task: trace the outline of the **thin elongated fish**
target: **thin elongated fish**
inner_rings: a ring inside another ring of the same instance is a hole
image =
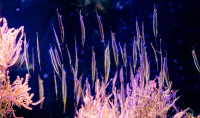
[[[64,69],[64,65],[62,63],[62,88],[63,102],[63,107],[64,105],[63,109],[63,113],[65,113],[66,106],[67,92],[66,78],[66,73]]]
[[[124,65],[126,69],[126,78],[127,76],[127,55],[126,46],[126,42],[124,45]]]
[[[142,22],[142,38],[145,45],[145,41],[144,28],[144,22]]]
[[[78,72],[78,54],[76,44],[76,38],[75,41],[75,66],[74,68],[71,64],[72,71],[74,78],[74,96],[76,99],[77,95],[76,97],[77,91],[76,90],[78,86],[78,80],[77,76]]]
[[[124,64],[124,55],[123,50],[120,43],[119,44],[120,50],[123,62]]]
[[[105,76],[105,83],[107,83],[109,77],[110,67],[110,56],[109,43],[108,44],[104,53],[105,59],[104,57],[104,62]]]
[[[97,18],[98,20],[99,28],[102,40],[100,41],[104,43],[105,46],[104,36],[104,32],[103,27],[101,20],[101,18],[98,14],[97,9],[96,12]]]
[[[140,51],[140,46],[141,40],[140,42],[141,37],[139,27],[138,21],[136,19],[136,27],[137,39],[137,46],[138,44],[137,48],[138,46],[138,51]]]
[[[150,62],[148,60],[146,49],[145,47],[145,75],[146,81],[146,85],[148,85],[148,83],[150,75]]]
[[[62,68],[61,65],[61,61],[57,50],[55,46],[55,48],[54,51],[56,59],[57,62],[60,68]]]
[[[83,16],[81,14],[81,9],[79,15],[80,15],[80,19],[81,28],[82,42],[82,54],[84,52],[84,48],[85,38],[85,28],[83,20]]]
[[[140,87],[144,87],[145,83],[145,77],[146,73],[145,75],[146,70],[144,69],[146,69],[145,66],[145,51],[144,46],[142,41],[141,39],[140,48],[139,54],[140,58],[140,65],[139,72],[140,70],[140,75],[142,79],[140,79],[141,83],[144,83],[140,85],[143,85]]]
[[[57,8],[57,13],[59,24],[61,36],[62,44],[64,44],[64,28],[62,22],[62,17],[59,13]]]
[[[169,79],[168,69],[167,64],[167,58],[164,58],[163,69],[163,71],[165,79],[166,82],[168,87],[170,87],[171,83]]]
[[[74,97],[76,100],[77,96],[77,91],[79,86],[78,85],[78,79],[76,73],[74,72],[74,68],[72,67],[74,79]]]
[[[71,56],[67,45],[66,43],[66,47],[68,55],[70,67],[70,71],[72,72],[72,66],[71,61],[72,63]]]
[[[133,71],[131,62],[131,58],[129,58],[129,63],[130,67],[129,65],[130,71],[130,76],[132,82],[132,79],[134,79]]]
[[[57,45],[62,58],[63,58],[61,49],[59,41],[55,30],[53,24],[52,25],[52,26],[54,33]]]
[[[117,69],[118,69],[119,62],[118,57],[118,51],[116,42],[115,37],[115,32],[114,34],[111,30],[112,43],[112,46],[114,58]]]
[[[34,48],[32,48],[32,59],[33,69],[33,73],[34,71]]]
[[[38,33],[36,33],[37,35],[37,47],[38,59],[39,64],[40,68],[40,72],[41,70],[40,57],[40,50],[39,46]]]
[[[152,42],[151,44],[152,48],[154,52],[156,62],[157,68],[157,72],[158,70],[158,60],[156,51],[153,45],[152,46]]]
[[[26,34],[24,32],[24,56],[27,69],[29,74],[30,74],[29,69],[29,58],[28,51],[28,47],[26,39]]]
[[[75,72],[76,76],[78,72],[78,55],[76,43],[76,39],[75,42]]]
[[[56,100],[58,100],[57,91],[57,83],[56,79],[55,70],[53,70],[54,79],[55,89],[56,96]]]
[[[193,56],[194,63],[198,71],[200,72],[200,68],[198,62],[195,51],[193,48],[192,52],[192,56]]]
[[[76,107],[78,107],[79,102],[80,98],[83,99],[83,95],[82,86],[82,81],[83,73],[79,78],[78,82],[77,80],[78,84],[77,82],[76,95],[77,93],[76,97],[77,101],[76,102]]]
[[[160,55],[160,58],[161,62],[160,60],[161,65],[160,69],[161,67],[160,76],[162,78],[162,82],[164,82],[165,77],[164,79],[164,75],[163,71],[164,73],[163,68],[163,60],[162,53],[161,42],[162,40],[160,38],[160,53],[159,51]],[[159,89],[161,90],[163,88],[160,87]],[[160,84],[160,86],[161,86],[161,85]]]
[[[41,101],[40,105],[40,109],[42,109],[43,104],[43,100],[42,100],[44,97],[44,92],[43,81],[40,77],[40,75],[38,75],[38,79],[39,87],[39,97]]]
[[[123,101],[120,103],[124,103],[125,99],[125,95],[124,84],[123,69],[123,67],[121,67],[120,72],[120,76],[119,76],[121,85],[121,89],[120,93],[121,91],[120,96],[121,94],[120,98],[121,96],[120,100]],[[124,106],[123,104],[122,107]]]
[[[155,6],[154,4],[154,6],[153,19],[153,31],[155,39],[156,40],[158,32],[157,25],[157,10]]]
[[[141,66],[144,71],[141,73],[143,73],[143,77],[146,79],[143,79],[143,85],[145,85],[145,81],[147,86],[149,78],[150,74],[150,71],[148,59],[146,49],[146,47],[145,47],[143,42],[142,41],[141,39],[141,54],[140,52],[141,58]]]
[[[126,76],[127,74],[127,55],[126,46],[126,42],[124,45],[124,52],[123,50],[120,43],[119,44],[120,49],[123,62],[124,66],[126,69]]]
[[[20,64],[18,68],[18,69],[21,68],[22,64],[24,63],[25,57],[25,49],[23,55],[22,53],[22,58],[20,60]]]
[[[96,62],[94,49],[92,46],[92,78],[93,84],[94,86],[95,74],[96,66]]]
[[[133,47],[133,61],[134,73],[136,68],[137,62],[137,41],[135,41],[135,37],[134,36]]]
[[[54,55],[52,47],[50,47],[49,53],[50,53],[52,64],[55,71],[59,77],[61,79],[58,67],[55,57],[55,55]]]

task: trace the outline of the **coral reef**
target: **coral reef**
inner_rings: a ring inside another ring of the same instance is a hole
[[[22,25],[19,29],[11,28],[9,29],[5,18],[1,18],[0,21],[0,117],[5,117],[9,115],[11,118],[11,116],[16,117],[15,112],[14,108],[13,110],[13,105],[20,107],[22,106],[27,109],[31,110],[33,109],[29,106],[32,105],[36,105],[40,103],[42,101],[39,101],[35,103],[31,100],[34,95],[33,93],[31,94],[27,93],[32,89],[28,86],[29,76],[29,74],[26,75],[25,79],[18,76],[16,80],[11,84],[10,81],[9,73],[8,68],[16,63],[22,49],[21,47],[23,42],[22,40],[24,33],[24,28]]]

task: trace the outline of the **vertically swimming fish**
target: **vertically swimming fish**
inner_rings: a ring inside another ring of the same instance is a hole
[[[122,58],[123,62],[124,65],[124,55],[123,50],[119,41],[119,45]]]
[[[59,24],[61,36],[62,44],[64,44],[64,28],[62,22],[62,17],[59,13],[57,8],[57,13]],[[62,55],[62,54],[61,53],[61,55]]]
[[[76,107],[78,107],[79,102],[80,98],[83,99],[83,95],[82,86],[82,81],[83,73],[79,78],[79,80],[77,82],[76,95],[76,101],[77,99],[76,103]]]
[[[62,88],[63,102],[63,107],[64,105],[63,109],[63,113],[65,113],[66,106],[67,92],[66,78],[66,73],[64,69],[64,65],[62,63]]]
[[[121,67],[120,72],[120,76],[119,76],[121,85],[120,88],[121,86],[120,92],[120,96],[121,94],[120,99],[122,104],[125,102],[125,96],[124,83],[123,71],[123,67]],[[121,106],[123,107],[124,105]],[[122,109],[123,109],[123,108],[122,108]]]
[[[57,62],[60,68],[62,68],[61,65],[61,61],[57,50],[55,46],[55,48],[54,51],[56,59]]]
[[[97,9],[96,12],[97,18],[98,20],[99,28],[102,40],[100,41],[104,43],[105,46],[104,35],[103,26],[101,20],[101,18],[98,14]]]
[[[71,65],[72,72],[74,77],[74,97],[78,97],[75,95],[77,95],[77,91],[76,90],[78,86],[78,80],[77,76],[78,72],[78,54],[76,44],[76,38],[75,41],[75,67],[74,67]]]
[[[127,57],[126,46],[126,42],[124,45],[124,52],[123,50],[120,43],[119,44],[120,49],[123,62],[124,66],[126,69],[126,77],[127,75]]]
[[[141,84],[141,87],[144,87],[145,85],[145,78],[146,72],[145,59],[145,48],[143,43],[141,39],[140,41],[140,49],[139,53],[140,59],[140,65],[139,72],[140,70],[140,75],[142,79],[139,79],[142,81],[140,82],[144,84]]]
[[[108,44],[105,50],[104,55],[104,62],[105,76],[105,83],[107,83],[109,77],[110,67],[110,56],[109,43]]]
[[[22,55],[21,59],[20,60],[20,64],[18,68],[18,69],[21,68],[22,65],[25,59],[25,49],[24,52]]]
[[[155,39],[156,40],[158,32],[157,25],[157,10],[155,6],[154,4],[154,6],[153,19],[153,31]]]
[[[160,55],[161,65],[161,72],[163,72],[163,58],[162,53],[161,42],[162,40],[160,38],[160,53],[159,51]]]
[[[24,57],[27,69],[29,74],[30,74],[29,69],[29,60],[28,49],[28,45],[26,39],[26,34],[24,32]]]
[[[32,59],[33,69],[33,73],[34,71],[34,48],[32,48]]]
[[[52,26],[54,33],[57,45],[62,58],[63,58],[61,49],[59,41],[55,30],[53,24],[52,25]]]
[[[118,51],[116,42],[115,37],[115,32],[114,34],[111,30],[112,43],[112,46],[114,58],[117,69],[118,69],[119,62],[118,59]]]
[[[124,45],[124,65],[126,69],[126,78],[127,76],[127,55],[126,46],[126,42]]]
[[[39,46],[38,33],[36,33],[37,35],[37,48],[38,56],[38,60],[40,68],[40,72],[41,71],[40,58],[40,50]]]
[[[44,92],[43,81],[40,77],[40,75],[38,75],[38,79],[39,87],[39,97],[41,101],[40,105],[40,109],[42,109],[43,104],[43,100],[42,100],[44,97]]]
[[[135,37],[134,35],[133,48],[133,63],[134,73],[136,68],[137,62],[137,41],[135,41]]]
[[[200,72],[200,68],[198,62],[195,51],[193,48],[192,52],[192,56],[193,56],[194,63],[198,71]]]
[[[66,47],[68,55],[70,67],[70,71],[72,72],[72,66],[71,61],[72,63],[71,58],[71,56],[67,45],[66,43]]]
[[[136,19],[136,27],[137,39],[137,43],[138,51],[140,51],[140,46],[141,40],[140,42],[141,37],[139,27],[138,21]]]
[[[96,66],[96,62],[94,49],[92,46],[92,78],[93,84],[94,86],[95,74]]]
[[[81,14],[81,9],[79,15],[80,15],[80,19],[81,28],[82,40],[82,54],[84,52],[84,48],[85,38],[85,28],[83,20],[83,16]]]
[[[150,62],[148,60],[146,49],[145,47],[145,75],[146,81],[146,85],[148,85],[150,74]]]
[[[49,53],[50,53],[52,64],[54,68],[54,69],[59,77],[61,79],[58,67],[55,57],[55,55],[54,55],[52,47],[50,47]]]
[[[55,70],[53,70],[54,79],[55,89],[56,96],[56,100],[58,100],[57,91],[57,83],[56,79]]]
[[[164,73],[163,68],[163,60],[162,53],[161,42],[162,40],[160,38],[160,53],[159,51],[160,55],[160,61],[161,59],[160,63],[161,67],[159,68],[161,68],[160,72],[160,76],[162,79],[160,80],[162,80],[162,84],[161,85],[158,86],[161,86],[159,88],[160,92],[162,89],[162,85],[163,85],[165,77],[164,79],[164,75],[163,71]],[[160,84],[161,82],[159,83]]]
[[[154,52],[156,64],[157,66],[157,72],[158,70],[158,63],[157,54],[155,49],[153,45],[152,46],[152,42],[151,45]]]
[[[164,58],[163,69],[163,71],[165,79],[166,82],[168,87],[170,87],[171,83],[169,79],[168,69],[167,64],[167,58]]]
[[[132,79],[134,79],[133,71],[131,63],[131,58],[129,58],[129,63],[130,67],[129,65],[130,69],[130,78],[132,82]]]
[[[78,55],[76,43],[76,38],[75,41],[75,72],[76,76],[78,72]]]
[[[144,77],[143,81],[143,85],[147,85],[149,80],[150,72],[149,64],[147,54],[145,45],[141,39],[141,49],[140,47],[141,51],[140,53],[141,61],[140,62],[141,66],[139,66],[143,69],[140,71],[144,71],[141,73],[143,73],[143,77]]]
[[[145,45],[145,41],[144,28],[144,22],[142,22],[142,38]]]

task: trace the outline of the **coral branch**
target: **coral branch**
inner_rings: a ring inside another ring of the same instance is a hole
[[[6,19],[1,17],[0,22],[0,117],[5,117],[9,115],[13,115],[13,117],[16,117],[15,112],[15,110],[13,110],[13,105],[17,106],[21,108],[21,106],[29,110],[33,110],[30,106],[31,104],[34,105],[39,104],[43,99],[35,103],[31,100],[34,95],[33,93],[31,94],[27,93],[32,89],[28,86],[29,77],[29,74],[26,75],[25,79],[18,76],[16,80],[11,84],[10,83],[10,78],[8,68],[16,63],[22,49],[21,47],[23,42],[22,43],[22,39],[24,32],[24,27],[22,26],[18,29],[11,28],[11,29],[8,28]]]

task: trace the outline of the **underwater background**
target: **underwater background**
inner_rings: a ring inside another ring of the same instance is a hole
[[[29,81],[29,86],[32,88],[30,92],[35,94],[32,101],[36,101],[39,99],[38,74],[40,74],[44,82],[44,95],[45,99],[41,110],[39,106],[33,106],[33,110],[27,110],[23,108],[16,108],[16,116],[22,116],[26,118],[59,118],[74,117],[74,106],[73,83],[73,75],[69,72],[69,68],[66,68],[67,76],[67,98],[66,113],[63,113],[63,107],[61,86],[58,86],[58,99],[57,101],[54,88],[53,69],[49,52],[50,44],[57,45],[52,27],[52,23],[59,34],[59,26],[56,12],[57,8],[62,17],[63,24],[65,31],[65,42],[68,46],[73,56],[74,48],[74,38],[76,35],[76,40],[79,52],[81,52],[81,33],[79,17],[80,8],[82,13],[85,25],[86,35],[84,54],[79,53],[79,74],[84,73],[84,77],[85,79],[88,75],[91,79],[90,64],[92,62],[87,60],[92,58],[91,49],[94,44],[95,48],[97,61],[105,59],[102,57],[97,55],[99,53],[104,53],[103,47],[104,47],[101,41],[96,13],[96,8],[101,17],[102,23],[104,27],[105,41],[111,40],[110,30],[116,33],[116,40],[122,44],[127,43],[127,53],[130,54],[132,49],[128,48],[132,46],[132,41],[135,34],[135,24],[136,18],[140,23],[144,21],[145,38],[147,50],[151,65],[155,65],[151,69],[151,76],[155,76],[157,74],[154,59],[154,53],[149,43],[156,45],[153,32],[152,17],[154,5],[155,4],[158,11],[158,37],[162,39],[162,49],[167,52],[169,75],[170,81],[172,81],[172,90],[179,90],[177,94],[180,98],[175,104],[181,109],[185,109],[190,106],[190,112],[196,116],[200,111],[200,74],[197,70],[194,64],[191,51],[194,49],[196,50],[197,58],[200,59],[199,37],[200,31],[200,0],[175,0],[177,1],[169,0],[162,1],[156,0],[73,0],[0,0],[0,17],[5,17],[8,22],[8,27],[16,27],[25,26],[24,30],[29,43],[29,54],[31,58],[31,48],[34,47],[35,57],[37,52],[36,31],[38,34],[40,43],[41,65],[41,73],[40,71],[38,63],[35,63],[35,72],[30,71],[31,77]],[[23,76],[28,72],[25,66],[19,69],[17,64],[10,68],[10,76],[14,78],[18,75]],[[104,69],[101,62],[96,64],[100,71]],[[111,65],[111,76],[114,72]],[[66,51],[64,55],[68,55]],[[34,60],[38,60],[36,56]],[[67,65],[68,62],[63,62]]]

